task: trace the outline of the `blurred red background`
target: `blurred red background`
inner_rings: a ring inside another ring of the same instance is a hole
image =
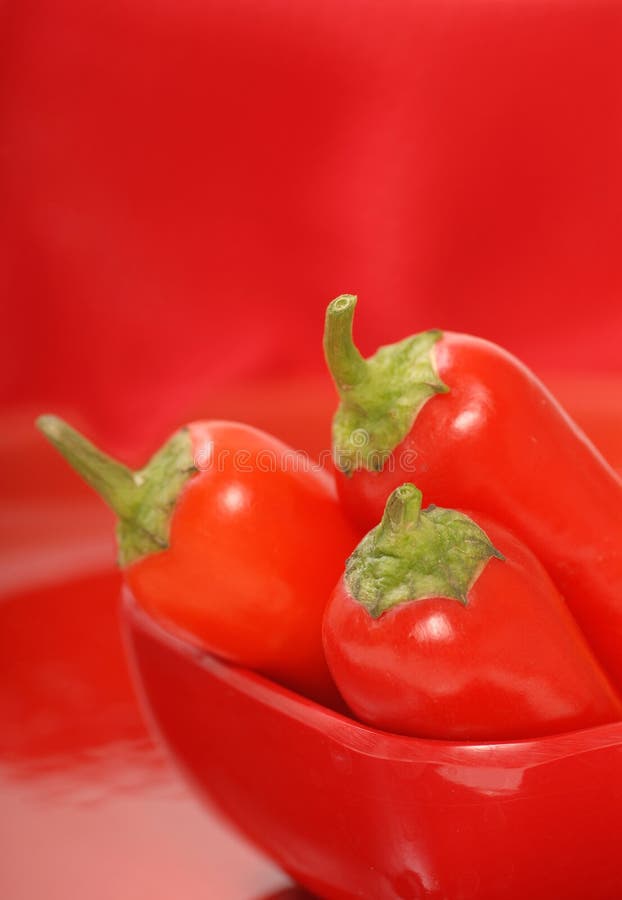
[[[363,352],[431,325],[474,332],[503,343],[540,372],[622,372],[620,341],[622,321],[622,8],[617,1],[523,3],[387,0],[238,0],[79,3],[74,0],[21,0],[4,6],[1,112],[5,271],[0,383],[5,405],[69,414],[111,449],[153,446],[168,428],[199,410],[205,412],[224,386],[269,377],[320,373],[323,312],[327,300],[344,291],[359,293],[357,336]]]

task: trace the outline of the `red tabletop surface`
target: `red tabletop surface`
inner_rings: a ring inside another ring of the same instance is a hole
[[[115,570],[112,516],[33,429],[30,410],[6,416],[1,429],[0,465],[3,502],[0,524],[2,595],[0,603],[0,864],[0,895],[15,900],[81,897],[104,900],[120,897],[249,900],[305,897],[282,872],[253,849],[198,800],[150,736],[139,711],[125,661],[118,620],[119,576]],[[254,384],[212,399],[205,415],[243,419],[270,430],[297,447],[316,454],[327,446],[332,399],[326,380]],[[556,393],[618,469],[622,469],[622,421],[619,415],[622,379],[601,377],[577,379],[567,376],[549,380]]]

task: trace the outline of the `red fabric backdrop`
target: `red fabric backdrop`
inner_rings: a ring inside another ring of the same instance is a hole
[[[0,41],[5,292],[0,379],[6,404],[73,412],[100,440],[146,428],[154,434],[200,402],[208,412],[210,396],[224,384],[274,374],[320,372],[323,309],[327,301],[344,290],[360,294],[357,333],[363,351],[421,328],[437,326],[476,332],[506,345],[538,370],[622,371],[622,7],[619,2],[414,0],[110,0],[98,4],[67,0],[8,0]]]

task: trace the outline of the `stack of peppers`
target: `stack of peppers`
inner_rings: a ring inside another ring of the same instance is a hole
[[[344,700],[357,719],[396,733],[440,739],[491,741],[536,737],[622,719],[622,481],[534,375],[507,351],[478,338],[434,329],[405,339],[363,359],[352,339],[355,296],[342,294],[327,307],[324,353],[341,401],[333,422],[333,474],[320,470],[277,439],[250,426],[224,421],[196,421],[178,430],[141,470],[134,471],[105,455],[63,421],[51,415],[38,419],[39,428],[116,513],[119,560],[126,582],[137,602],[170,631],[218,656],[253,669],[321,703],[334,707]]]

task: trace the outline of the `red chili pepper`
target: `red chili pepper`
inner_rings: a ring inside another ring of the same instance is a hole
[[[431,506],[421,512],[421,492],[410,483],[395,490],[389,498],[381,524],[365,537],[348,561],[345,574],[335,590],[325,612],[323,630],[325,652],[332,674],[346,702],[361,720],[390,731],[433,738],[490,741],[522,738],[588,727],[622,718],[622,704],[555,586],[535,556],[511,534],[489,520]]]
[[[176,432],[144,468],[136,473],[104,454],[59,419],[47,415],[38,421],[41,430],[118,515],[119,562],[135,598],[147,611],[183,637],[227,659],[262,672],[314,698],[330,702],[336,693],[324,659],[321,641],[321,619],[326,600],[357,538],[340,509],[330,477],[272,436],[248,426],[227,422],[195,422]]]
[[[405,480],[416,480],[427,499],[440,505],[481,511],[507,526],[531,547],[549,571],[595,651],[618,687],[622,686],[622,481],[534,375],[510,354],[486,340],[450,332],[428,331],[379,350],[365,361],[352,343],[352,320],[356,298],[345,294],[328,307],[325,338],[326,357],[342,400],[334,421],[333,441],[336,466],[345,477],[338,477],[338,490],[349,513],[365,530],[380,519],[388,495]]]

